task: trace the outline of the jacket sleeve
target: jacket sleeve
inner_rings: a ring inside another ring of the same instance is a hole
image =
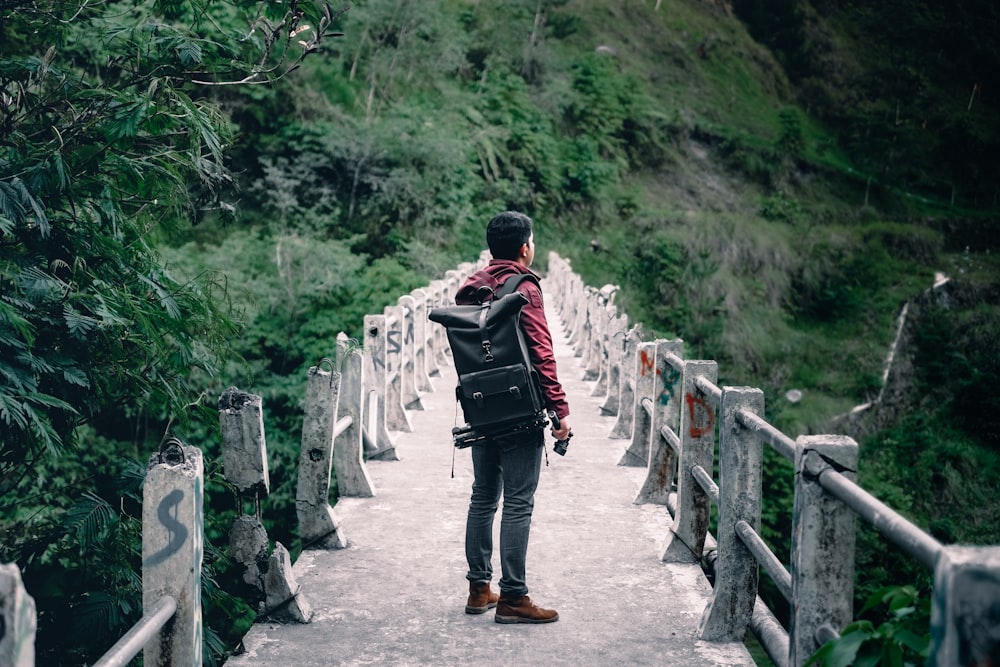
[[[569,408],[564,391],[558,378],[552,339],[545,314],[541,291],[537,285],[526,280],[518,286],[518,290],[527,297],[529,302],[521,310],[521,325],[526,337],[532,362],[538,374],[548,409],[554,410],[558,418],[563,419],[569,415]]]

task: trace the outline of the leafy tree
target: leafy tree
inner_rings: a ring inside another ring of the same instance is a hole
[[[80,625],[75,659],[90,659],[138,615],[135,574],[138,527],[127,510],[132,494],[104,475],[110,452],[140,459],[165,431],[191,420],[200,401],[199,373],[217,373],[237,330],[222,284],[211,275],[181,281],[162,265],[155,247],[158,234],[211,208],[226,208],[221,195],[230,182],[223,158],[232,130],[207,93],[220,86],[266,82],[281,77],[321,43],[334,16],[329,7],[299,4],[129,1],[92,4],[45,0],[38,2],[6,2],[0,9],[0,496],[3,512],[0,558],[19,562],[29,582],[59,582],[41,589],[39,637],[49,659],[67,647],[49,636],[61,616],[47,604],[69,602],[75,618],[96,620],[101,632]],[[86,424],[130,448],[88,436],[90,474],[74,475],[69,460]],[[17,506],[35,487],[44,489],[32,512]]]

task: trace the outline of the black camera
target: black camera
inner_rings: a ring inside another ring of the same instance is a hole
[[[570,432],[565,439],[556,441],[553,446],[553,451],[561,456],[565,456],[569,443],[569,441],[573,434]],[[548,415],[552,422],[553,429],[557,429],[561,426],[559,420],[554,411],[549,411]]]

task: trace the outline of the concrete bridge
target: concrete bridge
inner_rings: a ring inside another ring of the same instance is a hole
[[[803,665],[823,642],[837,637],[853,618],[854,532],[857,517],[873,525],[893,545],[935,573],[930,665],[983,665],[1000,655],[1000,556],[997,548],[946,547],[853,483],[858,445],[839,435],[788,437],[765,421],[762,391],[751,387],[718,387],[715,361],[684,359],[683,340],[643,340],[642,330],[614,307],[614,287],[587,288],[563,259],[551,254],[543,283],[561,378],[570,400],[574,435],[565,458],[550,451],[537,494],[527,578],[533,599],[560,612],[558,624],[508,627],[465,612],[464,520],[471,486],[469,451],[453,449],[449,430],[461,421],[443,329],[427,322],[426,309],[448,303],[462,279],[486,261],[485,255],[366,319],[363,343],[338,339],[336,359],[324,359],[308,372],[296,508],[299,533],[306,548],[293,566],[283,545],[271,546],[258,517],[269,487],[261,398],[232,388],[219,401],[225,476],[257,510],[236,519],[230,542],[233,559],[246,566],[245,580],[260,589],[261,617],[227,665],[453,665],[478,661],[535,665],[754,665],[743,639],[754,635],[774,665]],[[143,580],[145,617],[97,665],[125,665],[141,650],[146,665],[201,664],[201,452],[170,440],[151,458],[144,491]],[[780,546],[778,557],[760,537],[762,447],[770,446],[795,464],[793,544]],[[0,566],[0,667],[33,665],[33,606],[14,566]],[[755,592],[762,567],[792,608],[789,627],[781,626]],[[335,471],[340,500],[330,507],[331,469]],[[717,511],[717,536],[708,532],[711,512]]]

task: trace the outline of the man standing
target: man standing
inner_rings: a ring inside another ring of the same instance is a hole
[[[471,446],[474,480],[467,520],[465,549],[468,564],[469,596],[466,606],[466,613],[478,614],[496,606],[495,621],[499,623],[546,623],[559,620],[557,611],[538,607],[530,600],[526,583],[526,556],[535,492],[539,479],[544,443],[544,429],[503,438],[491,438]],[[497,291],[507,278],[520,274],[530,274],[535,252],[531,219],[524,214],[508,211],[498,215],[488,222],[486,237],[492,259],[486,267],[472,275],[458,291],[455,303],[462,305],[478,303],[481,287]],[[568,423],[569,407],[557,375],[551,335],[544,312],[541,290],[535,282],[525,279],[517,288],[528,300],[521,312],[520,322],[528,344],[531,361],[539,377],[547,409],[556,412],[560,426],[551,430],[557,440],[565,440],[571,431]],[[500,533],[500,558],[502,573],[499,596],[491,589],[493,540],[493,523],[502,492],[504,501]]]

